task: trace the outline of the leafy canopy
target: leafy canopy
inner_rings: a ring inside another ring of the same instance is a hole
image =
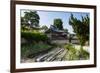
[[[61,19],[59,18],[55,19],[54,20],[54,24],[59,30],[63,30],[63,24],[62,26],[63,23]]]
[[[78,38],[80,42],[80,45],[83,46],[87,40],[88,42],[89,40],[89,20],[90,20],[88,15],[87,15],[83,17],[82,15],[82,20],[80,20],[73,16],[73,14],[71,14],[69,21],[69,23],[72,27]]]
[[[27,12],[23,12],[26,14],[22,17],[21,18],[21,25],[33,27],[39,27],[39,20],[40,18],[37,12],[35,11],[31,11]]]

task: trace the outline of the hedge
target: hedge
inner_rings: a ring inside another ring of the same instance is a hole
[[[21,37],[26,39],[27,40],[31,41],[29,40],[33,41],[32,40],[37,42],[42,41],[47,41],[48,39],[47,35],[42,33],[36,32],[38,33],[34,32],[36,33],[29,31],[21,31]]]

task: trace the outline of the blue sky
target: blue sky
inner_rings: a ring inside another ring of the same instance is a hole
[[[73,17],[77,17],[76,18],[81,20],[81,16],[85,16],[88,15],[89,17],[89,13],[75,12],[68,12],[54,11],[37,11],[38,15],[39,13],[40,18],[40,22],[39,23],[40,27],[44,25],[46,25],[48,27],[51,25],[53,25],[54,19],[58,18],[62,19],[63,23],[63,28],[68,29],[68,32],[73,33],[73,29],[71,25],[69,25],[69,20],[71,13],[75,16]],[[22,12],[21,15],[22,17],[24,14],[25,10],[20,11]],[[26,9],[26,11],[27,11],[27,10]]]

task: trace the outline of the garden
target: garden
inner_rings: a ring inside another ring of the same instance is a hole
[[[82,47],[84,46],[88,46],[89,49],[89,18],[88,16],[84,17],[82,17],[82,20],[79,20],[72,15],[74,14],[71,14],[69,19],[69,23],[72,27],[74,31],[75,35],[75,37],[76,35],[79,42],[80,48],[78,49],[74,46],[73,42],[70,41],[73,40],[73,36],[65,36],[65,33],[64,35],[62,34],[61,36],[61,34],[63,30],[66,34],[70,34],[67,29],[64,29],[62,24],[63,24],[62,20],[58,18],[54,19],[54,26],[56,26],[57,30],[54,32],[57,32],[56,36],[58,36],[59,38],[58,32],[60,29],[60,34],[61,38],[60,36],[61,39],[65,37],[67,37],[66,42],[68,43],[60,44],[60,45],[56,43],[52,43],[52,38],[54,37],[48,37],[48,35],[44,32],[48,30],[51,32],[49,28],[45,25],[41,27],[40,27],[39,23],[40,17],[37,12],[38,11],[26,11],[25,10],[23,18],[22,16],[21,19],[21,57],[22,61],[24,58],[24,61],[28,59],[34,59],[35,62],[50,61],[65,61],[69,60],[67,61],[74,60],[86,60],[90,58],[89,56],[89,52],[85,50],[86,49]],[[88,44],[85,43],[88,42]]]

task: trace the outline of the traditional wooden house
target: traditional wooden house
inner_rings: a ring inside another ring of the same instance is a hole
[[[45,31],[45,35],[46,33],[47,35],[50,39],[50,41],[51,39],[53,43],[67,43],[67,35],[68,33],[63,30],[60,30],[53,25],[51,25],[49,29]]]

